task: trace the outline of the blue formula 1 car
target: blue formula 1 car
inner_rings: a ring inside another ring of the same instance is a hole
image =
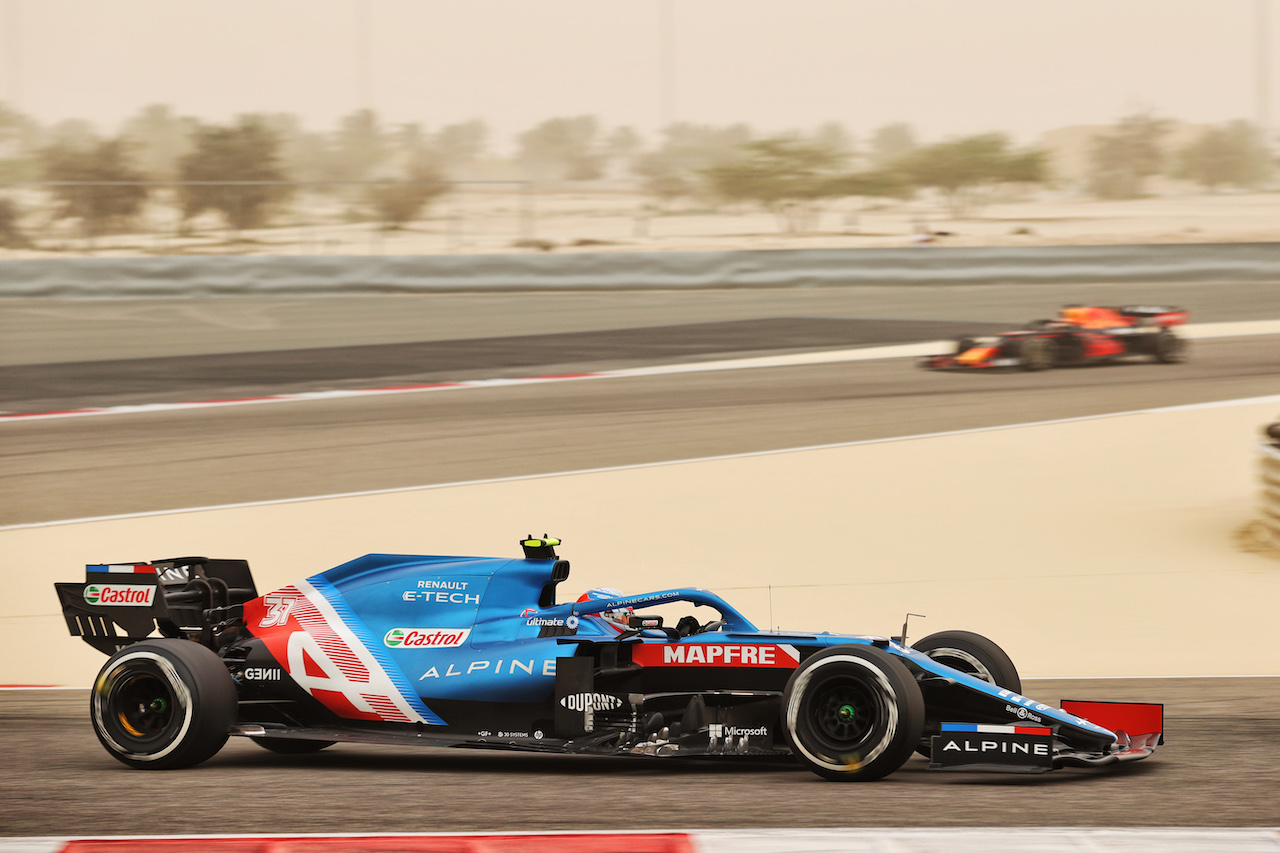
[[[310,753],[341,742],[517,749],[561,753],[676,757],[791,755],[823,778],[844,781],[874,780],[895,771],[916,751],[931,757],[930,767],[1038,772],[1069,766],[1103,766],[1148,757],[1162,741],[1162,705],[1065,701],[1060,708],[1022,696],[1018,672],[998,645],[974,633],[947,630],[909,645],[904,638],[760,631],[723,599],[701,588],[683,588],[633,595],[598,589],[572,603],[556,603],[557,588],[569,575],[569,563],[555,555],[558,539],[524,539],[524,559],[429,556],[367,555],[266,595],[258,595],[246,561],[192,557],[87,567],[86,582],[55,584],[71,633],[110,656],[92,687],[91,717],[98,738],[111,755],[132,768],[187,768],[215,755],[230,735],[244,736],[277,753]],[[653,607],[715,610],[708,622],[688,614],[669,627]]]

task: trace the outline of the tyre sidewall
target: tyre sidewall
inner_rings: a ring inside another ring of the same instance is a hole
[[[98,739],[113,757],[130,766],[143,769],[170,769],[198,764],[215,754],[227,740],[230,726],[235,722],[237,703],[236,688],[222,661],[208,648],[186,640],[167,639],[146,641],[128,646],[111,657],[99,672],[90,696],[91,720]],[[118,719],[126,701],[124,692],[130,680],[151,679],[165,691],[173,706],[168,722],[160,734],[150,737],[134,737]]]
[[[1045,371],[1053,366],[1053,343],[1047,337],[1031,337],[1022,342],[1017,356],[1022,369],[1029,372]]]
[[[944,664],[951,665],[948,660],[956,660],[964,665],[952,667],[980,679],[1020,694],[1022,690],[1020,677],[1011,659],[1004,650],[991,640],[979,634],[967,631],[943,631],[928,636],[912,644],[913,648]]]
[[[1157,362],[1169,364],[1179,363],[1185,360],[1186,356],[1187,343],[1184,339],[1169,331],[1165,330],[1157,334],[1154,344],[1154,354]]]
[[[891,655],[873,647],[841,646],[827,649],[812,656],[791,676],[784,694],[782,713],[784,731],[793,752],[800,761],[820,776],[835,781],[869,781],[880,778],[897,769],[909,758],[922,735],[924,722],[924,704],[919,687],[907,667]],[[817,730],[815,703],[822,697],[819,691],[834,680],[848,680],[875,694],[880,715],[873,725],[873,737],[850,746],[851,752],[841,752]]]

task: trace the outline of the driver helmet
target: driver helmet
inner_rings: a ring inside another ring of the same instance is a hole
[[[616,631],[622,631],[629,628],[630,619],[634,612],[632,607],[623,607],[594,614],[590,616],[601,618]],[[577,603],[582,603],[597,600],[617,598],[624,595],[619,589],[607,587],[598,587],[587,591],[580,596]]]

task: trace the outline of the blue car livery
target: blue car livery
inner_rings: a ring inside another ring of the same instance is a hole
[[[894,772],[916,752],[929,757],[931,769],[979,769],[1034,773],[1070,766],[1099,766],[1146,758],[1163,742],[1163,706],[1143,703],[1063,702],[1056,706],[1024,697],[1016,668],[995,642],[967,631],[944,631],[909,644],[904,637],[761,631],[720,596],[695,586],[630,595],[597,592],[574,602],[557,602],[557,589],[569,576],[570,564],[556,554],[557,539],[528,537],[520,559],[371,554],[260,596],[246,562],[195,557],[87,566],[86,582],[55,584],[71,632],[110,656],[93,686],[92,717],[99,739],[110,754],[129,766],[146,769],[190,766],[212,757],[230,736],[244,736],[275,752],[298,754],[345,742],[517,749],[561,753],[646,756],[791,756],[825,779],[869,781]],[[707,622],[689,613],[670,626],[651,610],[711,610]]]

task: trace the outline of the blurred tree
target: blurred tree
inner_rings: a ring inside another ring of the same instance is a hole
[[[870,155],[873,166],[882,167],[902,158],[918,147],[918,143],[914,129],[910,124],[898,122],[882,126],[873,132],[870,144],[871,150]]]
[[[179,160],[192,149],[191,138],[198,124],[195,119],[177,116],[169,105],[151,104],[124,122],[120,136],[128,142],[135,167],[147,175],[150,180],[169,181],[177,178]]]
[[[641,155],[633,162],[632,171],[641,179],[640,186],[642,192],[656,200],[659,207],[664,207],[677,199],[694,195],[697,191],[698,185],[688,172],[660,150]]]
[[[448,176],[459,174],[481,157],[487,145],[489,130],[484,120],[474,119],[469,121],[444,126],[435,134],[430,146],[433,161],[436,167]]]
[[[0,101],[0,157],[9,158],[23,155],[35,144],[37,125],[31,118]]]
[[[407,223],[419,218],[424,207],[450,190],[450,185],[441,174],[426,167],[414,168],[407,180],[375,184],[369,187],[367,198],[385,231],[401,230]]]
[[[296,115],[285,113],[274,113],[259,117],[278,142],[277,154],[281,171],[295,180],[316,182],[337,179],[334,152],[330,141],[325,134],[306,130]]]
[[[992,188],[999,183],[1040,183],[1048,179],[1048,152],[1038,149],[1012,150],[1008,139],[1004,134],[988,133],[921,147],[898,159],[893,167],[912,185],[923,188],[934,188],[944,197],[950,214],[956,218],[964,218],[973,214],[989,201]]]
[[[261,116],[244,115],[231,126],[200,125],[194,137],[195,148],[180,160],[180,176],[183,181],[204,182],[283,181],[285,177],[278,160],[279,140]],[[264,184],[234,185],[214,183],[180,186],[180,200],[184,218],[190,219],[209,209],[219,211],[236,230],[259,227],[267,222],[271,206],[288,197],[292,187],[268,183]]]
[[[910,199],[914,194],[914,188],[908,177],[902,172],[889,167],[852,173],[833,178],[831,190],[833,196],[848,197]]]
[[[750,141],[753,134],[748,126],[741,124],[719,127],[686,123],[675,123],[663,130],[665,141],[656,151],[640,155],[634,160],[632,170],[641,180],[641,189],[643,193],[656,199],[661,206],[680,198],[697,196],[703,189],[702,171],[737,157],[738,147]]]
[[[847,159],[847,153],[830,146],[792,136],[781,136],[749,142],[741,146],[736,157],[701,171],[711,190],[718,197],[727,201],[756,203],[778,216],[789,233],[810,231],[816,216],[815,201],[844,194],[840,170]]]
[[[570,118],[555,118],[547,120],[518,136],[519,150],[517,158],[534,180],[593,180],[602,176],[602,153],[597,149],[598,121],[590,115]]]
[[[4,103],[0,103],[0,180],[11,181],[36,180],[39,173],[39,166],[36,160],[36,152],[39,147],[39,126],[34,120]]]
[[[815,144],[840,153],[847,158],[852,158],[857,152],[856,140],[840,122],[831,121],[820,125],[812,135],[812,139]]]
[[[418,123],[404,124],[386,138],[391,168],[381,170],[388,173],[393,172],[407,179],[413,174],[425,171],[442,180],[446,177],[455,178],[465,175],[468,169],[483,153],[489,128],[479,119],[466,122],[448,125],[433,134],[429,133]]]
[[[408,123],[399,126],[388,136],[387,141],[390,154],[390,168],[383,170],[396,173],[396,177],[406,177],[420,170],[425,170],[440,178],[436,167],[437,157],[430,136],[419,123]]]
[[[626,173],[632,171],[637,159],[644,147],[642,138],[636,130],[629,126],[619,126],[610,133],[604,142],[603,151],[604,158],[608,163],[617,164],[614,168],[617,172]]]
[[[1178,155],[1175,176],[1195,181],[1212,192],[1224,185],[1242,188],[1256,188],[1268,182],[1273,167],[1262,133],[1250,122],[1239,120],[1206,130],[1198,139],[1181,149]]]
[[[18,207],[10,198],[0,198],[0,248],[15,249],[27,248],[32,245],[31,241],[22,231],[20,225],[21,212]]]
[[[1090,154],[1089,189],[1096,197],[1108,199],[1139,198],[1143,193],[1146,179],[1161,172],[1165,156],[1160,142],[1173,126],[1170,121],[1157,118],[1147,113],[1139,113],[1120,119],[1111,131],[1095,138]]]
[[[45,148],[58,147],[69,149],[87,150],[101,141],[96,129],[92,123],[83,119],[68,119],[57,123],[48,129],[44,135],[45,139]]]
[[[55,218],[80,218],[89,236],[125,226],[140,210],[148,195],[148,188],[138,183],[146,178],[132,168],[127,144],[121,138],[104,141],[91,141],[78,145],[67,142],[58,142],[40,151],[44,180],[72,183],[49,188],[57,202]]]
[[[388,145],[383,135],[380,123],[375,112],[368,109],[361,109],[341,118],[335,140],[335,177],[339,180],[366,180],[376,173],[389,154]]]

